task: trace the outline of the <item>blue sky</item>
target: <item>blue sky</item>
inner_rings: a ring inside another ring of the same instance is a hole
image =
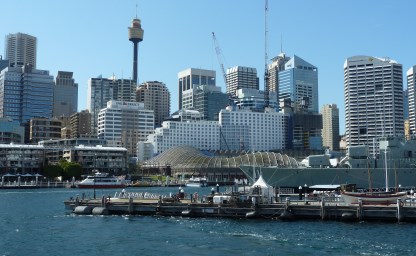
[[[190,67],[217,70],[217,84],[225,91],[224,84],[217,58],[211,32],[215,33],[223,54],[225,67],[240,66],[256,67],[263,89],[264,55],[264,0],[258,0],[113,0],[75,0],[67,1],[45,0],[16,0],[2,2],[0,35],[21,32],[36,36],[38,40],[37,65],[39,69],[50,70],[51,75],[56,76],[58,70],[72,71],[79,86],[79,110],[86,109],[87,80],[98,75],[109,77],[114,74],[119,78],[132,78],[132,44],[128,41],[127,30],[136,14],[136,8],[144,30],[144,38],[139,47],[139,81],[163,81],[171,92],[171,112],[176,111],[178,107],[177,72]],[[414,16],[416,1],[406,0],[391,1],[386,0],[312,1],[308,0],[288,1],[269,0],[268,25],[268,54],[270,58],[279,54],[283,37],[283,51],[290,56],[295,54],[319,68],[319,105],[336,103],[340,109],[340,122],[341,132],[345,132],[343,89],[343,64],[346,58],[357,55],[366,55],[380,57],[389,57],[403,65],[403,74],[416,63]],[[4,50],[4,38],[0,43],[0,48]]]

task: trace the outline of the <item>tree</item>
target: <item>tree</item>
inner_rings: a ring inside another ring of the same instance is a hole
[[[44,177],[45,176],[49,178],[53,178],[57,177],[62,176],[63,170],[63,168],[61,166],[57,165],[46,165],[43,170]]]
[[[71,162],[65,162],[67,163],[62,165],[64,165],[63,172],[63,179],[65,180],[69,180],[73,178],[71,177],[75,177],[77,179],[81,177],[82,171],[82,167],[79,163]]]

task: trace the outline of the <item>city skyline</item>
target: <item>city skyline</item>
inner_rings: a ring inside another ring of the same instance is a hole
[[[190,1],[184,0],[126,1],[120,2],[84,1],[59,2],[44,0],[34,2],[20,1],[2,3],[5,11],[2,15],[0,33],[4,38],[11,33],[24,33],[37,37],[37,68],[49,71],[55,78],[59,70],[73,72],[75,81],[79,86],[78,111],[86,109],[88,79],[101,75],[106,78],[114,75],[118,78],[132,79],[133,46],[128,39],[128,28],[136,14],[145,32],[144,38],[139,47],[138,60],[138,82],[157,81],[165,83],[171,94],[171,112],[175,112],[178,105],[177,73],[190,67],[216,70],[217,85],[225,92],[225,87],[212,36],[214,31],[222,52],[225,68],[244,66],[256,68],[260,79],[260,89],[264,88],[263,80],[265,52],[264,31],[264,1]],[[369,1],[363,2],[356,0],[328,5],[329,1],[286,3],[278,1],[268,1],[268,59],[275,57],[283,50],[288,56],[296,55],[316,66],[318,70],[319,108],[325,104],[337,104],[340,110],[340,133],[345,133],[345,114],[343,78],[343,64],[347,58],[358,55],[389,57],[403,65],[403,74],[416,63],[416,58],[412,46],[414,35],[407,31],[416,2],[408,1]],[[5,41],[0,39],[0,48],[4,49]],[[404,76],[403,89],[407,88]]]

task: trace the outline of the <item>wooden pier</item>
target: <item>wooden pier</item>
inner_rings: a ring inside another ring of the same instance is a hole
[[[400,202],[389,205],[368,205],[361,203],[354,205],[347,205],[342,202],[310,201],[288,200],[282,202],[265,204],[256,204],[245,202],[232,202],[224,201],[220,203],[206,202],[196,201],[198,200],[183,199],[179,200],[170,198],[115,198],[103,197],[99,199],[85,199],[73,198],[64,202],[66,208],[77,214],[108,215],[126,214],[133,215],[187,216],[188,217],[216,217],[239,218],[265,218],[270,219],[293,220],[311,219],[320,220],[355,221],[377,221],[400,222],[416,222],[416,205],[413,201]]]

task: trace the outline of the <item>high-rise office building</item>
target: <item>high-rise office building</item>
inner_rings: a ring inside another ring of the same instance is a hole
[[[408,105],[408,109],[409,129],[410,135],[416,135],[416,65],[415,65],[408,70],[406,74],[407,80],[407,87]]]
[[[154,131],[154,115],[152,110],[146,110],[143,103],[133,102],[113,101],[109,101],[106,108],[101,109],[98,116],[98,138],[107,140],[108,146],[125,147],[128,151],[130,156],[136,156],[137,146],[137,141],[146,141],[148,135],[152,134]]]
[[[27,64],[31,64],[33,68],[36,68],[37,43],[37,38],[27,34],[21,33],[14,34],[10,34],[6,36],[5,45],[5,58],[10,61],[10,67],[22,67]]]
[[[322,132],[323,146],[332,150],[339,150],[340,139],[339,128],[339,110],[336,104],[326,104],[321,108],[322,122],[322,127],[323,125]]]
[[[169,117],[170,113],[170,93],[168,89],[164,83],[156,81],[149,81],[144,83],[143,83],[137,88],[136,93],[136,101],[144,103],[144,108],[150,110],[154,110],[155,123],[155,127],[160,127],[165,118]]]
[[[183,108],[183,102],[182,95],[183,91],[188,90],[200,85],[207,85],[216,86],[216,72],[212,70],[199,69],[193,68],[189,68],[178,73],[178,80],[179,110]]]
[[[87,108],[91,114],[91,132],[95,135],[97,132],[98,112],[107,106],[107,102],[111,100],[115,100],[122,101],[131,102],[135,101],[135,95],[136,85],[134,81],[129,79],[116,79],[115,77],[107,78],[103,78],[100,76],[97,78],[93,78],[89,79],[88,83],[87,100]]]
[[[38,70],[33,68],[29,63],[22,67],[10,67],[3,69],[0,73],[0,117],[9,117],[22,124],[27,123],[32,117],[42,117],[49,118],[52,116],[53,102],[53,93],[54,83],[53,76],[49,76],[49,71],[45,70]]]
[[[240,66],[237,66],[227,69],[226,74],[226,82],[227,86],[226,91],[227,95],[236,96],[236,90],[244,88],[249,88],[259,90],[259,80],[256,69],[254,68]]]
[[[228,95],[222,92],[220,87],[204,85],[200,85],[188,90],[183,92],[183,109],[189,109],[196,110],[202,114],[203,114],[203,120],[218,121],[218,115],[221,109],[225,109],[229,104]]]
[[[55,80],[54,93],[53,112],[53,116],[57,117],[61,116],[65,116],[70,117],[73,113],[77,112],[78,100],[78,84],[74,82],[73,76],[73,72],[59,71],[58,70],[58,74]]]
[[[379,58],[367,56],[355,56],[347,59],[344,64],[344,86],[345,108],[346,140],[348,146],[364,144],[369,145],[370,152],[376,140],[383,136],[404,136],[403,107],[403,88],[402,65],[394,61],[387,58]]]
[[[269,85],[270,91],[274,91],[278,93],[278,98],[279,102],[288,98],[294,103],[295,111],[302,109],[302,111],[307,110],[310,112],[317,113],[319,112],[318,90],[318,68],[295,55],[292,57],[287,57],[283,52],[276,57],[272,59],[272,62],[269,66]]]

